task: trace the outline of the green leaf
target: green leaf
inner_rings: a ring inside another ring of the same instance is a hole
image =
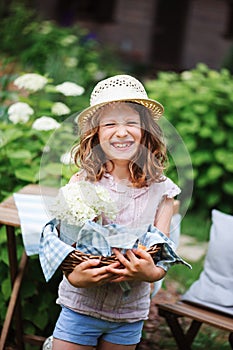
[[[5,300],[8,300],[11,294],[11,283],[9,278],[5,279],[5,280],[1,282],[1,289],[3,296]]]
[[[205,163],[210,163],[213,159],[212,154],[208,152],[204,152],[198,151],[194,153],[192,157],[193,164],[196,166],[199,166]]]
[[[216,149],[214,152],[214,156],[216,159],[220,164],[224,164],[225,162],[226,150],[222,148],[218,148],[220,149]]]
[[[9,265],[9,261],[7,248],[5,248],[1,247],[0,258],[0,260],[4,262],[7,266]]]
[[[33,284],[28,281],[24,281],[21,289],[21,293],[23,298],[25,298],[32,297],[35,293],[36,289],[34,284]]]
[[[64,166],[60,163],[52,163],[45,166],[43,170],[48,174],[55,175],[53,176],[60,175],[61,175],[62,171],[62,166]]]
[[[223,188],[224,192],[232,196],[233,194],[233,181],[231,182],[227,182],[223,184]]]
[[[224,118],[225,121],[228,126],[233,127],[233,113],[231,114],[225,115]]]
[[[233,156],[231,157],[227,157],[226,161],[224,165],[225,169],[230,172],[233,173]]]
[[[200,137],[205,138],[211,138],[213,133],[212,134],[212,130],[210,128],[206,127],[203,127],[201,128],[199,133]]]
[[[213,133],[212,138],[214,143],[218,145],[220,145],[225,141],[226,137],[226,136],[225,132],[221,130],[217,130],[217,131]]]
[[[209,206],[209,207],[213,207],[219,202],[220,198],[220,193],[212,192],[210,192],[206,199]]]
[[[28,168],[20,168],[22,169],[15,170],[15,174],[18,179],[34,183],[36,181],[35,178],[35,174],[32,169]]]
[[[216,165],[213,165],[208,169],[206,174],[208,179],[212,182],[218,180],[220,177],[224,172],[224,170],[220,167]]]
[[[31,159],[32,157],[32,155],[30,151],[25,149],[19,149],[21,150],[17,150],[13,152],[12,153],[8,152],[8,157],[12,159]]]
[[[1,138],[1,142],[0,146],[2,147],[10,143],[23,136],[23,132],[20,130],[15,126],[10,125],[11,128],[9,129],[4,130],[4,133],[0,133],[2,134]]]
[[[39,329],[43,330],[48,322],[49,318],[48,315],[48,311],[40,311],[40,312],[35,315],[34,314],[33,321],[33,322]]]

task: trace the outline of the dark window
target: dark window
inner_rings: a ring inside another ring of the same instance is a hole
[[[155,19],[154,26],[154,36],[153,38],[151,54],[154,65],[162,69],[170,69],[179,70],[183,46],[187,20],[188,16],[189,4],[190,0],[158,0],[157,3]]]
[[[229,7],[228,16],[226,30],[224,34],[224,37],[227,39],[232,39],[233,37],[233,0],[228,0],[228,9]]]
[[[116,0],[75,0],[58,0],[57,11],[59,22],[61,23],[68,18],[72,18],[72,20],[86,20],[104,23],[108,22],[112,22],[114,18],[114,13]]]

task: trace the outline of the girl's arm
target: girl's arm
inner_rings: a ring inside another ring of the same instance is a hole
[[[154,222],[154,226],[156,227],[162,232],[169,237],[170,233],[170,229],[171,221],[173,215],[173,211],[174,199],[165,197],[160,204],[157,211]]]
[[[116,248],[115,253],[118,259],[125,267],[125,268],[121,270],[111,266],[108,267],[108,271],[119,276],[111,282],[117,282],[135,280],[150,282],[154,282],[161,279],[166,275],[166,271],[160,267],[156,266],[150,254],[143,250],[139,249],[128,250],[125,258]],[[165,197],[159,206],[155,217],[154,224],[158,229],[168,236],[170,231],[170,226],[173,213],[173,203],[174,199]]]

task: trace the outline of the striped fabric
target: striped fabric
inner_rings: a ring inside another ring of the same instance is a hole
[[[46,198],[39,195],[22,194],[18,193],[14,193],[14,198],[20,220],[22,236],[25,249],[26,253],[28,256],[40,253],[39,252],[39,248],[41,232],[45,224],[52,219],[46,210],[45,202]]]

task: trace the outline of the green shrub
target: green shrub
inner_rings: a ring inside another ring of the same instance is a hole
[[[49,73],[50,78],[56,83],[66,80],[71,80],[82,85],[87,89],[92,87],[93,83],[107,75],[115,74],[120,69],[121,63],[114,49],[105,45],[101,45],[92,33],[78,25],[74,25],[70,27],[63,27],[51,20],[45,20],[39,17],[35,10],[25,6],[22,2],[13,1],[9,7],[8,14],[1,19],[0,35],[1,41],[1,55],[7,55],[12,61],[19,62],[25,71],[35,71],[41,74]]]
[[[215,208],[230,213],[232,212],[233,178],[233,140],[232,136],[233,132],[233,82],[232,77],[226,69],[219,71],[212,70],[203,64],[199,64],[195,69],[181,73],[167,72],[159,72],[157,80],[150,80],[146,82],[146,87],[150,97],[159,100],[165,107],[165,117],[177,130],[181,137],[190,154],[193,168],[194,186],[192,197],[192,209],[197,211],[206,212],[209,216],[209,210]],[[174,177],[175,165],[171,164],[170,174]],[[182,184],[185,191],[185,186],[189,186],[190,177],[186,177],[187,182]]]

